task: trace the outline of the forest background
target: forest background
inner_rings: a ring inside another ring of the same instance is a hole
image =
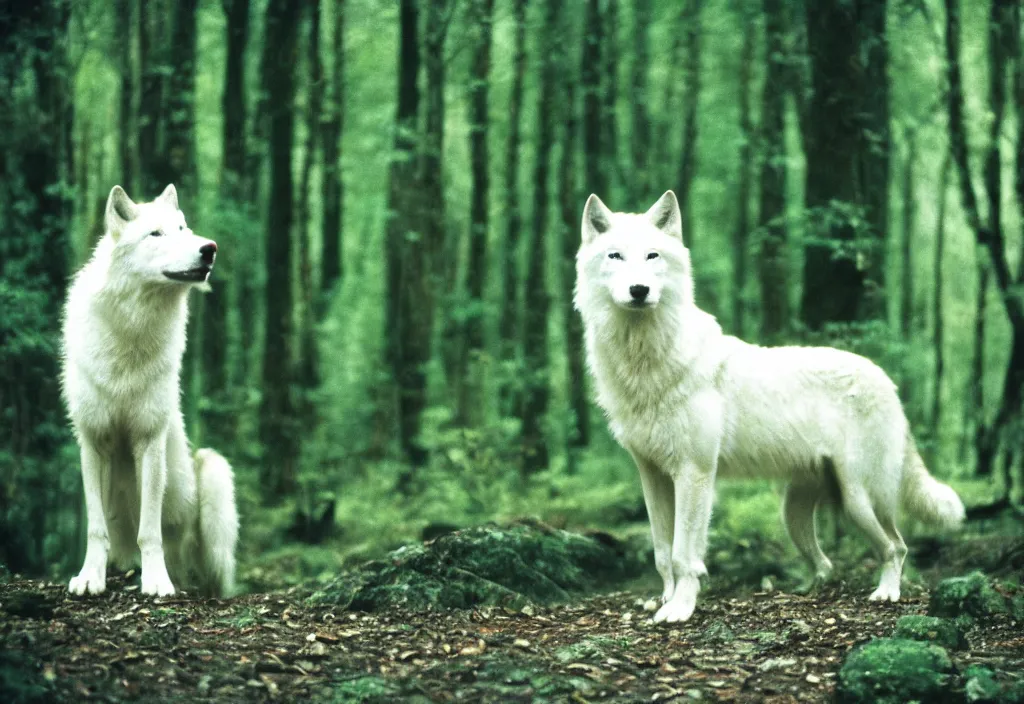
[[[77,450],[59,396],[59,327],[68,281],[102,233],[104,200],[115,182],[137,200],[150,200],[173,181],[192,228],[220,244],[211,294],[193,296],[183,403],[191,440],[220,449],[235,465],[242,516],[241,578],[249,590],[309,578],[453,528],[531,514],[556,525],[611,529],[644,525],[641,488],[627,454],[611,441],[586,379],[579,321],[571,302],[582,203],[594,191],[615,210],[643,211],[668,187],[678,194],[698,279],[697,300],[731,332],[751,341],[836,344],[871,356],[894,376],[929,467],[958,488],[976,518],[993,517],[1021,500],[1024,384],[1024,236],[1024,61],[1021,0],[762,0],[399,0],[136,0],[1,2],[0,14],[0,565],[12,572],[65,577],[79,564],[85,531]],[[754,483],[723,487],[713,531],[728,542],[782,540],[778,486]]]

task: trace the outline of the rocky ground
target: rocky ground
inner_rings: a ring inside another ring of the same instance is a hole
[[[949,596],[942,622],[903,621],[898,635],[939,644],[890,639],[901,616],[926,614],[936,600],[926,584],[907,584],[905,599],[898,604],[868,603],[863,585],[834,584],[806,597],[769,588],[742,596],[709,590],[691,621],[681,625],[652,624],[650,594],[619,591],[546,606],[517,599],[513,606],[479,603],[468,608],[440,608],[427,603],[393,601],[374,613],[347,610],[352,594],[341,597],[324,588],[245,595],[228,601],[202,600],[185,595],[164,600],[141,597],[136,575],[111,575],[106,595],[89,599],[68,597],[65,585],[15,579],[0,584],[0,700],[7,702],[153,701],[496,702],[684,701],[701,699],[731,701],[903,701],[911,695],[887,689],[904,674],[889,672],[880,683],[872,672],[921,657],[930,685],[951,701],[1024,701],[1024,688],[1013,689],[1024,671],[1024,595],[1005,581],[981,578]],[[395,558],[378,563],[371,579],[354,580],[364,592],[367,583],[379,584],[382,563],[390,570],[402,560]],[[867,664],[868,674],[841,669],[854,649]]]

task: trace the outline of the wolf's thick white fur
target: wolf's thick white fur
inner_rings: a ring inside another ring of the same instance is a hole
[[[578,253],[575,303],[584,321],[588,364],[595,380],[598,402],[607,414],[614,437],[631,453],[639,471],[650,520],[657,569],[664,580],[663,605],[655,615],[655,621],[686,621],[693,613],[702,574],[716,477],[764,477],[787,481],[783,513],[790,537],[821,580],[832,568],[815,535],[814,511],[836,485],[847,514],[869,539],[883,560],[880,583],[870,599],[897,601],[906,548],[895,521],[900,504],[915,517],[950,528],[962,523],[965,511],[955,491],[931,477],[918,454],[894,384],[880,367],[856,354],[825,347],[759,347],[724,334],[715,319],[695,306],[689,253],[682,241],[680,213],[675,195],[669,190],[646,214],[613,213],[593,194],[584,208],[581,247]]]
[[[152,203],[134,204],[118,185],[109,194],[106,213],[106,231],[91,259],[75,277],[68,296],[64,324],[63,392],[80,447],[88,526],[87,552],[81,572],[69,582],[69,592],[99,594],[105,590],[107,562],[126,568],[141,556],[142,593],[167,597],[194,578],[205,593],[226,597],[233,589],[238,524],[231,467],[224,458],[209,448],[190,453],[180,409],[180,369],[186,342],[187,300],[190,288],[206,285],[217,245],[188,229],[172,184]]]

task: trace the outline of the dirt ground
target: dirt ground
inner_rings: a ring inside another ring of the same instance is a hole
[[[898,616],[926,612],[928,596],[924,587],[908,586],[905,600],[896,605],[869,603],[860,589],[830,586],[812,597],[767,590],[741,598],[705,593],[691,622],[670,626],[652,624],[645,595],[621,591],[551,608],[529,607],[519,613],[499,608],[419,614],[396,612],[380,615],[339,612],[323,606],[307,607],[303,590],[249,595],[224,602],[187,597],[152,599],[139,595],[137,577],[111,576],[105,596],[69,598],[65,585],[22,580],[0,584],[0,701],[122,701],[527,702],[619,702],[708,700],[766,702],[825,701],[831,697],[840,665],[849,648],[874,636],[890,636]],[[958,670],[976,662],[1008,672],[1024,672],[1024,629],[1006,616],[968,632],[969,649],[952,654]]]

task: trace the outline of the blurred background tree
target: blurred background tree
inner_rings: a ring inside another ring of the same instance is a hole
[[[667,187],[678,193],[697,274],[699,300],[729,331],[762,343],[827,342],[869,354],[897,379],[915,430],[936,474],[952,480],[981,514],[1020,501],[1024,388],[1024,236],[1024,71],[1020,0],[850,1],[622,0],[300,0],[139,0],[2,2],[0,6],[0,232],[0,561],[13,570],[63,575],[78,562],[82,539],[77,453],[59,395],[59,326],[67,281],[101,235],[104,198],[115,182],[147,200],[173,180],[192,225],[221,244],[212,293],[194,296],[184,394],[191,438],[224,451],[236,467],[243,512],[243,578],[258,586],[261,566],[307,574],[417,538],[423,531],[530,513],[559,524],[611,527],[644,518],[639,484],[590,399],[579,320],[571,305],[581,203],[594,191],[616,210],[644,211]],[[776,488],[760,483],[722,499],[721,531],[777,530]]]

